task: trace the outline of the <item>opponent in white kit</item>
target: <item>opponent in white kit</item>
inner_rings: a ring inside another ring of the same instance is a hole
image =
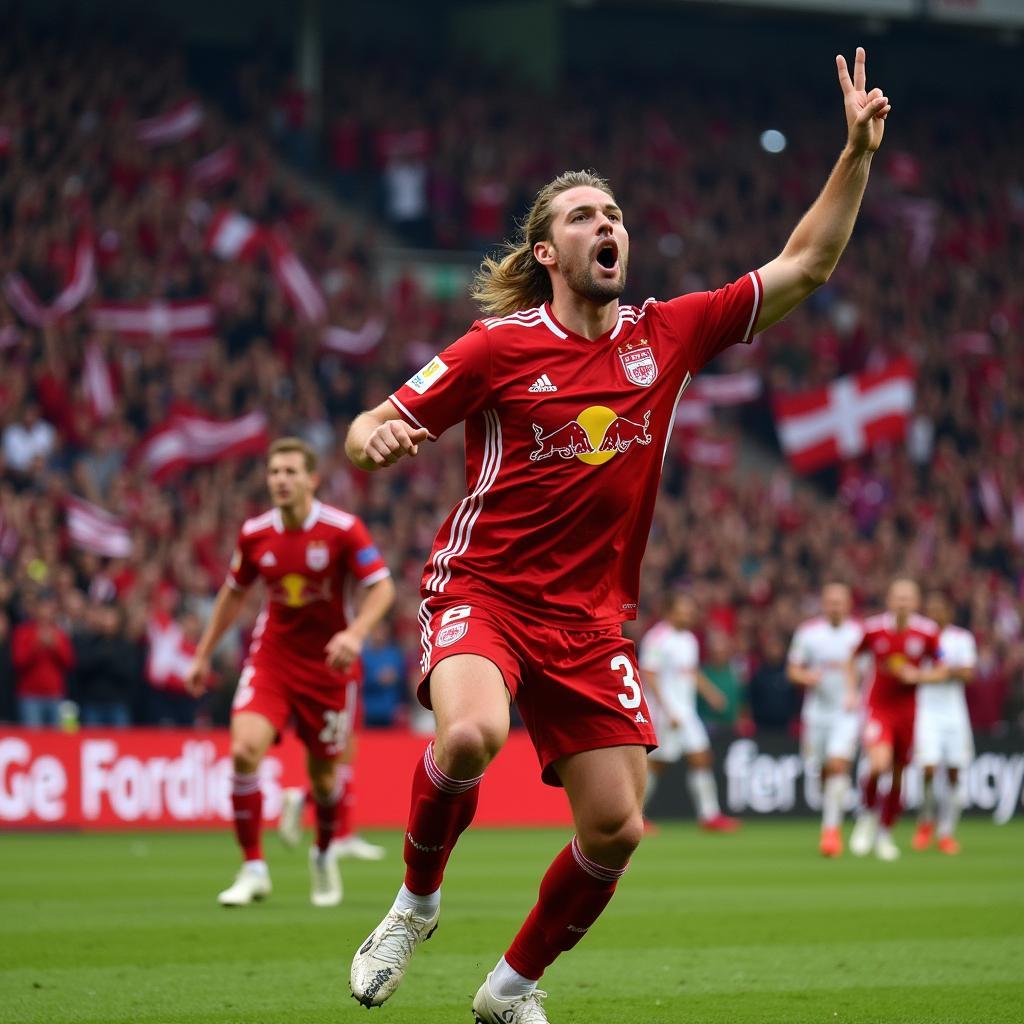
[[[822,615],[800,625],[793,637],[788,658],[787,675],[791,682],[805,689],[802,711],[801,742],[803,758],[815,761],[820,767],[823,796],[820,850],[823,855],[834,858],[842,853],[843,845],[840,829],[856,750],[860,721],[860,711],[847,706],[848,665],[864,633],[860,624],[850,617],[851,600],[849,588],[843,583],[828,583],[822,590]]]
[[[684,593],[674,596],[665,619],[648,631],[641,642],[639,663],[659,745],[648,757],[648,779],[645,797],[645,806],[668,765],[688,756],[688,782],[700,825],[704,830],[730,832],[739,828],[739,820],[721,814],[708,733],[697,712],[696,701],[698,690],[711,707],[718,709],[724,705],[726,698],[700,670],[699,643],[692,630],[697,623],[698,611],[695,601]]]
[[[974,756],[973,738],[965,695],[964,686],[971,681],[977,661],[977,647],[973,635],[967,630],[952,624],[953,608],[947,595],[937,592],[930,595],[926,608],[926,614],[940,626],[939,646],[951,677],[945,682],[918,686],[915,728],[915,760],[923,767],[924,793],[913,845],[914,850],[925,850],[930,846],[937,829],[939,851],[948,854],[960,853],[960,846],[954,835],[962,807],[960,772],[968,768]],[[940,764],[946,767],[946,784],[937,796],[935,787],[936,769]]]

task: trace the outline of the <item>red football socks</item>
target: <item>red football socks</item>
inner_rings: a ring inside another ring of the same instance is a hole
[[[868,774],[864,780],[862,792],[862,800],[864,808],[868,810],[873,810],[877,802],[878,777],[872,774]]]
[[[337,770],[339,790],[335,835],[339,838],[345,838],[351,835],[353,831],[352,821],[354,804],[354,774],[351,765],[340,765]]]
[[[413,893],[427,896],[440,888],[445,866],[458,838],[471,822],[476,810],[482,776],[467,780],[456,780],[444,774],[435,763],[432,742],[414,771],[410,814],[405,838],[404,857],[406,868],[405,886]]]
[[[258,773],[240,773],[236,771],[232,778],[232,803],[234,814],[234,824],[236,836],[246,861],[263,859],[261,840],[262,795]]]
[[[316,828],[316,847],[321,852],[326,852],[335,834],[337,820],[339,813],[340,801],[337,787],[327,800],[322,802],[314,797]]]
[[[596,863],[583,854],[575,837],[556,857],[541,882],[538,901],[505,954],[505,960],[515,971],[529,979],[537,980],[559,954],[574,947],[600,915],[612,897],[618,881],[627,868],[613,869]]]
[[[900,816],[902,810],[901,795],[901,785],[893,783],[883,802],[880,818],[881,825],[885,828],[891,828]]]

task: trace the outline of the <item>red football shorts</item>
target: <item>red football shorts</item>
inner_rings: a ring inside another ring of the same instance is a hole
[[[868,707],[863,733],[864,746],[868,748],[882,743],[890,745],[893,749],[894,764],[909,765],[913,752],[915,708],[912,704],[908,710],[886,707]]]
[[[255,712],[268,719],[280,737],[290,720],[294,719],[297,734],[312,756],[324,760],[335,758],[344,750],[354,726],[358,703],[358,684],[354,679],[331,670],[321,661],[275,658],[262,649],[247,660],[240,675],[231,712]]]
[[[541,763],[543,781],[552,786],[562,785],[552,765],[562,757],[588,750],[623,745],[641,745],[652,751],[658,744],[642,689],[633,642],[622,636],[618,625],[594,630],[567,629],[544,625],[511,612],[454,597],[431,595],[420,607],[423,676],[418,689],[419,701],[430,708],[429,678],[434,668],[447,657],[459,654],[476,654],[496,664],[531,738]]]

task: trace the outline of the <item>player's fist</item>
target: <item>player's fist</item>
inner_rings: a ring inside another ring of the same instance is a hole
[[[392,465],[404,456],[415,456],[418,452],[418,445],[429,437],[429,431],[424,428],[413,428],[401,420],[387,420],[375,428],[369,436],[365,444],[363,453],[366,460],[379,467]]]
[[[193,659],[184,679],[184,685],[187,692],[194,697],[200,697],[206,692],[210,671],[209,658],[197,656]]]
[[[361,637],[349,630],[343,630],[334,634],[325,646],[325,659],[328,666],[333,669],[346,669],[359,657],[363,643]]]
[[[921,674],[918,668],[908,663],[904,663],[898,670],[898,676],[903,683],[909,685],[914,685],[920,682]]]

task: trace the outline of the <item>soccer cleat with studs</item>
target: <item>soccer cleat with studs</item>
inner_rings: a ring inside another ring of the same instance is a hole
[[[550,1024],[541,1002],[548,996],[546,992],[536,989],[529,993],[508,999],[499,998],[492,993],[488,984],[492,974],[488,974],[487,978],[479,989],[473,1002],[473,1011],[476,1024]]]
[[[416,915],[410,910],[398,911],[392,909],[359,948],[353,958],[350,973],[350,985],[353,997],[362,1005],[368,1008],[382,1005],[395,991],[403,979],[413,954],[419,945],[430,938],[436,930],[439,916],[439,909],[429,918]]]

